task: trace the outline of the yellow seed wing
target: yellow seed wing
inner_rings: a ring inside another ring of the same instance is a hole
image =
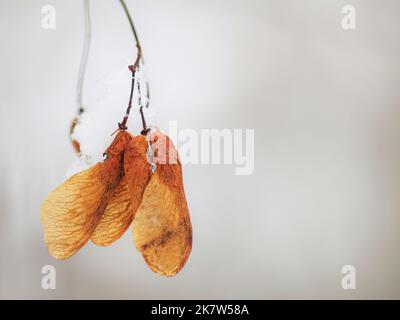
[[[128,188],[125,177],[123,177],[118,185],[115,189],[99,223],[96,228],[91,238],[92,242],[100,246],[106,246],[110,245],[121,237],[132,222],[134,212],[133,212]]]
[[[89,240],[99,221],[109,200],[118,179],[118,172],[110,172],[109,166],[102,163],[98,163],[92,167],[73,176],[51,192],[43,203],[41,209],[41,220],[44,227],[44,234],[45,242],[48,248],[49,254],[58,259],[67,259],[75,253]]]
[[[142,254],[146,262],[153,271],[166,276],[172,276],[179,272],[183,267],[187,260],[191,251],[192,243],[192,229],[187,205],[183,185],[181,164],[178,159],[177,164],[158,164],[156,172],[152,176],[145,190],[142,202],[136,213],[133,223],[133,236],[136,247]]]

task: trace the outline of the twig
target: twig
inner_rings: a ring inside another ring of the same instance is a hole
[[[123,8],[126,15],[132,31],[133,35],[135,39],[136,44],[138,51],[138,55],[141,55],[141,47],[139,39],[135,28],[128,8],[124,0],[120,0],[120,2]]]
[[[137,54],[136,59],[134,64],[129,66],[129,69],[132,73],[132,77],[130,95],[128,106],[124,117],[121,123],[117,123],[120,130],[127,130],[127,123],[132,105],[132,100],[134,91],[135,81],[135,77],[139,67],[141,59],[143,65],[143,60],[142,51],[139,39],[130,14],[128,9],[124,0],[119,0],[123,8],[129,22],[136,44],[137,50]],[[143,106],[140,106],[140,112],[142,120],[143,129],[141,133],[145,135],[149,131],[147,127],[143,112]],[[149,104],[149,88],[148,83],[146,83],[147,93],[147,101],[146,108]],[[138,91],[140,102],[141,100],[140,84],[138,80]]]
[[[84,42],[79,71],[78,77],[76,101],[78,109],[78,115],[81,115],[84,111],[82,100],[82,96],[86,67],[89,53],[91,37],[91,28],[90,9],[89,0],[84,0],[84,15],[85,31]]]

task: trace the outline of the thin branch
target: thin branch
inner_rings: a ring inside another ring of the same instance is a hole
[[[136,59],[134,64],[129,66],[129,69],[132,73],[132,80],[131,85],[130,96],[128,106],[124,117],[121,123],[117,123],[120,130],[127,130],[127,123],[132,105],[132,100],[134,91],[135,81],[135,77],[140,65],[140,60],[144,64],[141,45],[135,28],[131,16],[124,0],[120,0],[120,4],[121,4],[123,8],[131,28],[136,44],[137,50],[137,54]],[[143,129],[142,134],[147,134],[148,130],[146,124],[143,112],[143,108],[144,107],[140,106],[140,112],[142,120]],[[149,104],[149,86],[146,81],[147,94],[147,98],[146,109]],[[140,102],[141,100],[140,84],[138,80],[138,91]]]
[[[135,79],[137,65],[135,68],[136,62],[135,63],[135,64],[129,67],[132,73],[132,78],[131,83],[130,96],[126,113],[121,123],[118,123],[118,126],[120,130],[127,130],[127,126],[126,125],[129,117],[130,111],[132,107],[132,100],[134,91]],[[140,60],[140,58],[138,55],[138,59]]]
[[[139,79],[138,79],[137,83],[138,95],[138,103],[141,117],[143,129],[141,132],[142,135],[147,135],[147,133],[151,130],[147,128],[147,126],[146,121],[144,115],[142,102],[141,93],[141,87]],[[139,65],[137,68],[138,72],[139,70]],[[148,104],[148,101],[147,102]]]
[[[120,0],[120,2],[123,8],[126,15],[132,31],[134,38],[135,38],[136,44],[138,51],[138,55],[141,55],[141,47],[139,39],[135,28],[128,8],[124,0]]]
[[[89,52],[91,39],[91,28],[90,9],[89,0],[84,0],[84,15],[85,31],[84,42],[79,71],[78,77],[76,101],[78,109],[78,115],[82,114],[84,111],[82,100],[82,96],[84,81]]]

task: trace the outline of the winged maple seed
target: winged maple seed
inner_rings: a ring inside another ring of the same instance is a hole
[[[181,270],[189,257],[192,245],[192,229],[183,186],[182,169],[176,150],[171,141],[167,136],[158,131],[152,135],[152,145],[154,149],[154,158],[157,168],[146,187],[141,204],[136,213],[133,223],[133,235],[136,247],[142,254],[149,267],[155,272],[168,276],[173,276]],[[131,149],[132,143],[126,149],[124,163],[129,190],[133,188],[132,181],[134,171],[128,169],[132,154],[135,151]],[[145,137],[141,137],[142,145],[146,144]]]
[[[191,250],[192,240],[192,229],[183,186],[182,171],[176,150],[169,138],[158,131],[152,134],[151,148],[157,167],[155,173],[151,171],[147,156],[149,145],[145,136],[133,136],[125,131],[120,131],[106,152],[107,157],[105,161],[75,175],[51,192],[41,207],[41,219],[44,226],[45,241],[50,255],[61,260],[73,256],[90,238],[95,245],[106,246],[120,238],[132,222],[135,244],[152,270],[162,275],[173,276],[181,270],[187,260]]]

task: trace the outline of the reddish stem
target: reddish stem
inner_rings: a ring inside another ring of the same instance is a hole
[[[134,94],[135,79],[136,71],[140,61],[141,55],[140,47],[138,47],[138,54],[135,62],[134,65],[131,65],[127,68],[132,72],[132,79],[131,83],[130,96],[128,105],[125,116],[124,117],[122,121],[123,122],[118,123],[118,125],[119,129],[123,131],[127,130],[127,123],[132,106],[133,92]]]

